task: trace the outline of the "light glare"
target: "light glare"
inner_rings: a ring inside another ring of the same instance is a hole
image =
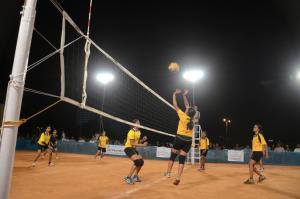
[[[199,70],[189,70],[191,71],[187,71],[183,74],[183,78],[186,79],[186,80],[191,82],[194,83],[203,78],[204,74],[203,71]]]
[[[300,79],[300,70],[297,74],[297,76],[296,76],[299,81]]]
[[[114,75],[110,73],[99,73],[96,77],[97,81],[98,81],[103,84],[105,85],[112,81],[113,81],[114,77]]]

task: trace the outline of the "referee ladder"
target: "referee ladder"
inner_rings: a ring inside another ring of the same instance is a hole
[[[202,130],[201,125],[195,125],[192,137],[192,145],[187,157],[187,162],[193,165],[197,162],[201,161],[200,160],[199,142],[201,135]]]

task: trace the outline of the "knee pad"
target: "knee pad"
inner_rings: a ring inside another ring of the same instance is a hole
[[[179,164],[185,164],[185,162],[186,156],[184,156],[180,155],[179,158]]]
[[[171,152],[170,160],[172,161],[176,161],[175,160],[177,156],[177,153]]]
[[[138,160],[134,160],[134,165],[140,167],[138,166],[143,166],[144,162],[142,159],[136,159]]]

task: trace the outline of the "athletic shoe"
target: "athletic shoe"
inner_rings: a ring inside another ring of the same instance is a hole
[[[128,184],[133,185],[134,183],[134,182],[130,177],[126,176],[127,177],[124,177],[125,182]]]
[[[267,179],[266,178],[264,175],[260,175],[259,178],[258,182],[261,182]]]
[[[180,181],[179,177],[178,179],[177,177],[173,183],[175,185],[179,185]]]
[[[165,177],[170,178],[171,177],[171,173],[169,172],[165,172],[164,175]]]
[[[254,180],[249,178],[250,179],[248,179],[243,183],[246,184],[255,184]]]
[[[135,182],[141,182],[141,178],[140,180],[139,176],[136,175],[131,179]]]
[[[36,165],[36,163],[34,162],[32,162],[32,167],[35,167]]]
[[[51,163],[48,164],[48,166],[55,166],[55,164],[51,162]]]

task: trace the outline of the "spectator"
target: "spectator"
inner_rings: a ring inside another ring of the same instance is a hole
[[[95,138],[97,137],[93,135],[90,141],[88,142],[91,143],[95,143],[96,142]]]
[[[85,141],[81,136],[78,141],[79,142],[85,142]]]
[[[275,148],[275,144],[272,144],[271,149],[273,152]]]
[[[296,152],[300,153],[300,144],[297,144],[295,150],[294,148],[294,152]]]
[[[246,150],[250,150],[250,146],[248,145],[243,149]]]
[[[282,144],[278,143],[274,150],[274,152],[285,152],[285,149],[280,145]]]
[[[67,140],[66,135],[66,134],[63,130],[62,133],[62,141],[66,141]]]
[[[120,140],[115,140],[114,145],[119,145],[122,144],[118,141]]]
[[[291,152],[292,151],[287,143],[285,146],[285,151],[287,152]]]
[[[215,148],[213,149],[217,150],[221,150],[221,148],[217,142],[215,145]]]
[[[236,144],[234,148],[234,150],[240,150],[239,144]]]
[[[209,149],[213,149],[213,143],[211,141],[209,144]]]

